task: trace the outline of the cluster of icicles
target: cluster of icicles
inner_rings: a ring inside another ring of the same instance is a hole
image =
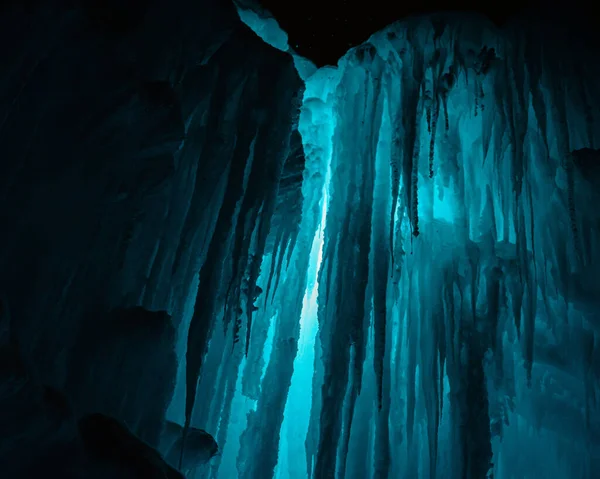
[[[237,474],[242,479],[274,478],[282,436],[281,429],[298,349],[301,317],[315,231],[320,227],[323,190],[328,195],[323,257],[318,270],[318,333],[316,338],[310,417],[305,442],[304,474],[313,478],[420,477],[482,478],[514,473],[508,465],[524,445],[516,441],[499,441],[518,416],[530,420],[518,400],[539,386],[552,350],[579,351],[569,368],[551,363],[568,375],[573,368],[586,370],[582,417],[589,418],[598,400],[598,376],[590,371],[599,359],[597,334],[585,313],[585,285],[597,261],[596,213],[586,207],[594,190],[589,165],[598,158],[593,149],[600,139],[592,114],[600,99],[591,86],[595,66],[576,60],[560,42],[530,26],[500,33],[483,26],[472,28],[473,21],[417,19],[395,25],[373,36],[369,43],[350,51],[336,69],[319,71],[308,81],[299,124],[306,152],[301,224],[269,233],[271,241],[264,240],[265,216],[274,210],[264,205],[243,218],[250,235],[235,253],[230,280],[220,284],[200,283],[199,295],[223,298],[223,314],[235,317],[245,336],[245,350],[227,383],[235,385],[241,373],[243,390],[228,395],[229,407],[236,393],[257,401],[248,415],[238,449]],[[222,443],[232,420],[230,411],[220,421]],[[262,362],[269,329],[273,345],[266,366]],[[206,354],[190,339],[187,357]],[[195,394],[188,391],[187,422],[190,418]],[[592,467],[588,457],[573,478]],[[559,440],[544,436],[541,449]],[[198,382],[198,372],[188,379],[188,389]],[[242,221],[233,207],[231,223]],[[248,321],[239,321],[241,311],[246,311]]]

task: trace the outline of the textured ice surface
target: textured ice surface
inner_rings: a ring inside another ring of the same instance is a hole
[[[331,477],[344,471],[347,477],[474,477],[590,477],[598,466],[597,372],[598,364],[597,302],[588,294],[598,289],[592,271],[598,271],[598,214],[588,207],[598,180],[580,167],[598,162],[591,150],[599,140],[593,116],[599,103],[590,66],[540,32],[508,31],[502,34],[475,27],[469,19],[444,22],[421,19],[398,24],[374,36],[369,43],[353,50],[339,64],[341,78],[335,97],[336,128],[332,143],[332,174],[322,276],[319,285],[319,317],[323,375],[319,415],[314,417],[319,440],[312,447],[315,477]],[[351,434],[364,420],[372,446],[365,448],[365,437]],[[374,387],[374,404],[360,405],[356,398]],[[528,460],[520,460],[526,447]]]
[[[213,385],[230,393],[231,411],[211,419],[227,439],[220,468],[215,463],[210,477],[251,479],[350,478],[590,478],[600,467],[598,279],[598,187],[598,91],[593,87],[599,66],[552,32],[528,24],[500,32],[484,22],[464,17],[426,17],[395,24],[348,53],[337,66],[308,75],[298,122],[304,154],[301,219],[293,233],[272,229],[261,265],[251,315],[252,331],[242,324],[240,333],[247,341],[231,353]],[[244,20],[268,42],[283,50],[283,36],[274,27],[247,15]],[[212,339],[206,363],[217,364],[228,341],[221,336]],[[212,384],[203,378],[199,388]]]
[[[600,185],[598,57],[567,33],[523,20],[500,32],[479,18],[434,16],[404,21],[372,36],[369,42],[348,52],[337,67],[318,70],[294,54],[283,33],[264,11],[241,16],[277,49],[260,40],[239,18],[232,3],[219,0],[174,0],[167,10],[158,2],[102,2],[103,9],[72,6],[3,9],[0,47],[7,74],[2,77],[0,189],[0,292],[3,297],[0,307],[0,466],[2,477],[180,477],[177,466],[191,479],[342,479],[481,479],[592,479],[600,472],[600,354],[599,205]],[[253,12],[255,0],[238,0]]]
[[[288,36],[281,28],[276,20],[267,12],[257,13],[256,5],[249,4],[245,4],[244,1],[237,1],[237,10],[241,20],[257,34],[262,39],[268,44],[282,51],[290,53],[292,55],[296,69],[299,75],[303,80],[307,80],[316,70],[315,65],[309,60],[296,54],[292,46],[288,45]]]
[[[242,21],[247,25],[268,44],[282,51],[287,51],[289,47],[288,44],[288,36],[279,26],[278,22],[273,18],[264,18],[254,11],[250,9],[242,8],[238,8],[238,13]]]

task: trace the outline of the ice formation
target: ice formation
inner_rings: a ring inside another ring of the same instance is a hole
[[[214,463],[211,477],[250,479],[279,478],[485,478],[592,477],[600,468],[598,291],[598,212],[590,205],[598,201],[598,91],[592,87],[599,67],[568,54],[571,50],[543,29],[520,25],[501,31],[470,18],[443,16],[411,19],[391,26],[347,54],[336,68],[321,69],[307,80],[298,126],[304,152],[301,222],[292,235],[272,230],[261,266],[246,278],[245,317],[235,372],[227,381],[226,400],[237,405],[218,421],[219,436],[225,445],[220,469]],[[209,347],[208,358],[224,346],[217,341]],[[260,223],[247,241],[257,241]]]
[[[268,44],[282,51],[287,51],[289,48],[287,35],[279,26],[277,22],[274,18],[264,18],[262,17],[252,9],[239,7],[237,10],[241,20],[247,25],[260,37]]]
[[[318,70],[295,54],[277,24],[251,0],[237,0],[246,20],[275,49],[242,24],[233,3],[221,0],[119,1],[90,2],[11,2],[0,7],[0,49],[7,74],[0,78],[0,468],[2,478],[60,478],[315,479],[595,479],[600,472],[600,290],[599,269],[600,183],[598,57],[569,33],[525,18],[500,31],[479,17],[439,15],[408,19],[388,27],[345,55],[337,66]]]
[[[260,5],[252,0],[235,0],[236,9],[241,21],[249,27],[266,43],[281,51],[288,52],[292,57],[297,71],[300,77],[304,80],[308,79],[316,70],[314,64],[305,58],[297,54],[288,42],[288,36],[279,25],[276,19],[267,11],[260,8]]]

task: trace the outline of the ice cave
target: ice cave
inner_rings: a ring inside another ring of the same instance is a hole
[[[592,479],[600,477],[600,51],[566,28],[526,16],[499,28],[482,16],[451,12],[409,16],[389,25],[346,53],[335,66],[318,67],[295,51],[276,19],[253,0],[171,0],[167,9],[157,0],[24,1],[0,5],[0,469],[2,479]]]

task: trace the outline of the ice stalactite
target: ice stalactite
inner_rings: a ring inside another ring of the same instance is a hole
[[[252,344],[251,348],[247,351],[242,382],[243,392],[245,396],[254,400],[258,399],[261,376],[265,363],[264,356],[270,323],[273,313],[271,306],[279,284],[278,278],[275,274],[277,267],[281,272],[286,250],[298,235],[299,221],[302,205],[302,191],[296,186],[302,183],[302,177],[305,165],[305,158],[302,149],[302,140],[298,131],[293,131],[290,143],[290,152],[283,169],[275,212],[272,220],[270,235],[267,239],[266,254],[261,263],[261,276],[265,279],[257,285],[257,290],[261,295],[254,304],[256,309],[250,338],[246,345]]]
[[[213,392],[211,400],[199,398],[195,423],[212,423],[225,460],[212,466],[211,477],[249,479],[431,478],[540,477],[535,466],[519,459],[525,446],[532,457],[541,458],[547,449],[568,451],[545,461],[544,470],[560,470],[563,478],[587,477],[600,463],[600,446],[590,438],[600,437],[598,300],[598,214],[587,205],[597,200],[599,131],[594,122],[600,98],[591,85],[598,66],[578,63],[545,28],[527,24],[499,31],[483,22],[451,15],[408,19],[372,36],[367,43],[348,52],[336,68],[325,68],[307,77],[297,132],[284,165],[269,153],[268,137],[237,136],[234,151],[245,149],[227,173],[237,181],[237,197],[223,207],[213,238],[204,268],[212,266],[213,290],[201,285],[196,310],[214,319],[203,340],[213,335],[205,358],[208,365],[199,387]],[[224,243],[234,253],[223,262]],[[575,79],[565,74],[577,66],[580,75]],[[214,328],[215,318],[223,318],[225,328]],[[238,329],[240,343],[230,352]],[[236,183],[227,182],[230,195]]]
[[[335,132],[329,207],[324,255],[319,282],[319,330],[321,346],[323,351],[324,383],[322,387],[322,404],[320,416],[319,443],[314,473],[316,477],[330,477],[336,474],[338,443],[353,416],[353,405],[361,389],[363,365],[365,355],[367,323],[365,313],[366,290],[368,282],[374,183],[375,156],[383,106],[381,75],[382,62],[372,45],[366,45],[357,52],[356,58],[350,58],[337,92],[338,97],[351,98],[349,102],[338,102],[337,127]],[[342,417],[346,392],[351,413]],[[373,66],[373,71],[367,71],[360,66],[362,62]],[[361,127],[354,132],[355,121]],[[347,384],[351,386],[347,393]]]
[[[348,454],[361,455],[369,466],[368,477],[507,477],[516,471],[527,478],[531,472],[510,463],[516,449],[502,440],[507,430],[526,427],[528,418],[520,409],[536,391],[540,375],[561,380],[537,358],[546,353],[540,341],[550,341],[568,350],[578,341],[557,336],[557,318],[566,314],[562,329],[577,317],[586,338],[596,337],[595,316],[582,312],[584,300],[574,303],[577,271],[590,271],[598,260],[594,247],[579,232],[596,231],[578,197],[587,193],[578,172],[587,154],[573,148],[592,147],[599,133],[590,124],[589,77],[570,80],[562,73],[573,67],[563,50],[552,57],[539,40],[514,30],[495,32],[450,17],[437,31],[425,18],[399,23],[372,37],[369,43],[352,51],[339,63],[340,79],[336,97],[337,126],[333,141],[332,173],[324,257],[319,280],[319,346],[322,350],[322,375],[317,367],[314,380],[321,385],[321,394],[311,405],[321,413],[313,416],[311,430],[320,438],[312,478],[348,476]],[[373,416],[356,412],[357,395],[365,393],[363,365],[368,334],[373,334],[374,393]],[[357,450],[350,429],[367,430],[373,428],[376,440],[365,450]],[[598,446],[578,455],[588,464],[598,463]],[[577,469],[573,462],[557,458],[557,467]],[[538,419],[534,426],[541,431],[554,426]],[[586,423],[592,407],[585,406],[579,412]],[[439,116],[444,115],[444,131],[438,133]],[[544,436],[548,444],[558,444],[559,438]],[[580,97],[579,105],[570,100],[575,91]],[[567,308],[556,299],[568,295]],[[557,223],[572,233],[565,238]],[[391,441],[392,437],[403,437],[402,445]],[[403,401],[389,400],[398,393]],[[306,442],[314,445],[314,434]]]
[[[230,161],[227,176],[225,194],[208,248],[206,259],[200,271],[197,296],[189,329],[186,356],[186,396],[184,438],[191,423],[200,373],[209,340],[215,325],[215,318],[222,317],[225,328],[233,320],[233,343],[237,343],[243,315],[245,316],[245,346],[247,354],[251,333],[252,317],[256,309],[255,302],[260,292],[257,282],[277,199],[278,188],[290,141],[282,132],[291,131],[292,118],[289,111],[295,91],[287,86],[294,71],[277,71],[266,61],[262,67],[264,75],[275,72],[281,77],[280,89],[286,101],[278,104],[277,96],[267,94],[266,85],[257,83],[258,73],[241,81],[237,87],[242,99],[233,107],[244,109],[244,101],[254,97],[249,92],[257,95],[261,103],[253,112],[252,120],[236,137],[220,138],[212,144],[216,153],[225,150]],[[226,108],[220,112],[212,112],[216,131],[229,120],[228,116],[237,113]],[[235,389],[238,367],[234,377],[227,380],[231,384],[225,393],[225,404],[230,405]],[[230,244],[234,255],[227,261]],[[234,76],[222,84],[239,81]],[[221,298],[224,293],[225,303]]]
[[[277,289],[272,305],[266,304],[265,308],[276,313],[271,354],[260,387],[255,410],[249,411],[247,427],[240,437],[241,451],[237,461],[238,477],[251,479],[274,477],[282,440],[281,431],[288,394],[292,381],[300,336],[300,321],[314,246],[313,240],[322,221],[322,211],[323,194],[330,153],[323,145],[327,145],[332,123],[330,109],[327,105],[329,94],[327,90],[330,74],[324,70],[321,74],[307,83],[302,110],[299,121],[299,129],[305,149],[305,166],[302,187],[302,219],[299,226],[297,240],[293,241],[291,254],[279,273],[281,284]]]

